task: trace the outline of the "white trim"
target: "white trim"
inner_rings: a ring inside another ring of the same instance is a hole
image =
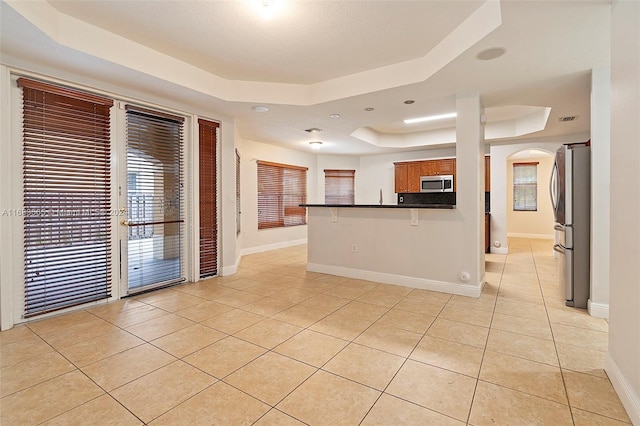
[[[471,297],[478,298],[481,294],[484,281],[472,285],[452,283],[407,276],[355,269],[322,264],[308,263],[306,271],[322,273],[389,284],[404,286],[414,288],[441,292]]]
[[[219,275],[222,276],[227,276],[235,274],[237,272],[240,262],[242,258],[242,254],[241,256],[238,256],[234,264],[230,266],[226,266],[219,269]]]
[[[12,130],[13,132],[12,120],[13,114],[11,96],[11,77],[8,68],[0,64],[0,108],[3,112],[0,116],[0,182],[3,182],[0,186],[0,240],[9,242],[0,246],[0,330],[6,330],[12,328],[14,324],[14,270],[13,266],[15,262],[13,244],[13,232],[15,220],[12,216],[3,216],[1,211],[5,209],[18,208],[12,205],[13,198],[12,194],[14,169],[12,168],[13,158]]]
[[[588,301],[588,311],[590,315],[594,317],[608,319],[609,317],[609,304],[600,303],[594,302],[590,299]]]
[[[272,250],[294,246],[298,245],[307,244],[307,238],[302,239],[286,241],[282,242],[253,247],[247,248],[241,250],[241,256],[263,252]]]
[[[640,398],[619,368],[615,362],[611,357],[610,352],[607,352],[605,358],[605,370],[608,376],[630,419],[633,425],[640,425]]]
[[[551,234],[540,234],[518,233],[508,233],[507,236],[509,238],[517,238],[538,239],[548,239],[553,240],[555,235]]]
[[[495,254],[504,254],[504,255],[508,254],[508,247],[492,247],[494,246],[490,247],[490,253]]]

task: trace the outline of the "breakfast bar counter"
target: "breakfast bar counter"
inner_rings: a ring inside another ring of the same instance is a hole
[[[459,260],[460,245],[456,243],[463,239],[463,226],[464,218],[461,211],[451,204],[345,205],[339,204],[301,204],[307,209],[308,243],[308,254],[307,271],[322,273],[377,282],[445,292],[475,297],[479,297],[482,287],[480,282],[472,282],[470,275]]]

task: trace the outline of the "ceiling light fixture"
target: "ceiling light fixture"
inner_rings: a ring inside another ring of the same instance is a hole
[[[375,110],[374,109],[373,107],[372,107],[368,107],[363,109],[368,112]]]
[[[313,141],[309,142],[309,143],[313,150],[319,150],[321,147],[323,143],[324,142],[318,141]]]
[[[305,129],[305,132],[312,133],[319,133],[323,131],[322,129],[318,128],[308,128],[310,129]]]
[[[453,118],[457,116],[457,113],[453,112],[455,113],[450,113],[438,115],[428,116],[409,119],[406,119],[402,121],[406,124],[411,124],[431,121],[450,118]]]
[[[269,108],[265,106],[257,105],[255,106],[253,106],[252,109],[256,112],[265,112],[269,111]]]
[[[270,19],[274,16],[276,12],[279,7],[279,1],[275,0],[256,0],[255,2],[259,11],[261,17],[266,20]]]
[[[415,101],[413,100],[405,100],[404,103],[405,104],[409,105],[415,103]]]
[[[340,114],[334,113],[332,114],[330,114],[329,117],[333,119],[337,119],[340,118]]]

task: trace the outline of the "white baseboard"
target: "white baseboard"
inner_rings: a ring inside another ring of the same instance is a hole
[[[609,317],[609,305],[601,303],[593,302],[589,298],[588,303],[588,311],[590,315],[594,317],[608,319]]]
[[[272,250],[294,246],[298,245],[307,244],[307,239],[305,238],[303,239],[286,241],[265,245],[246,248],[241,250],[241,256],[263,252]]]
[[[235,264],[221,268],[220,273],[221,276],[227,276],[235,274],[237,272],[240,262],[242,258],[242,254],[236,258]]]
[[[611,357],[608,351],[605,358],[605,370],[607,374],[633,425],[640,425],[640,398],[636,392],[620,370],[615,362]]]
[[[414,288],[441,292],[477,298],[480,297],[484,281],[474,284],[462,284],[445,282],[414,277],[383,273],[379,272],[319,264],[311,263],[307,263],[307,271],[328,274],[382,283],[398,285]]]
[[[541,234],[519,233],[508,233],[507,236],[513,238],[518,238],[539,239],[549,239],[553,240],[555,235],[551,234]]]
[[[508,254],[508,247],[493,247],[493,245],[490,249],[490,253],[495,254]]]

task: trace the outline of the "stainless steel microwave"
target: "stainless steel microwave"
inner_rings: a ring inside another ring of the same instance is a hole
[[[453,192],[454,184],[454,175],[439,175],[435,176],[420,176],[420,192]]]

